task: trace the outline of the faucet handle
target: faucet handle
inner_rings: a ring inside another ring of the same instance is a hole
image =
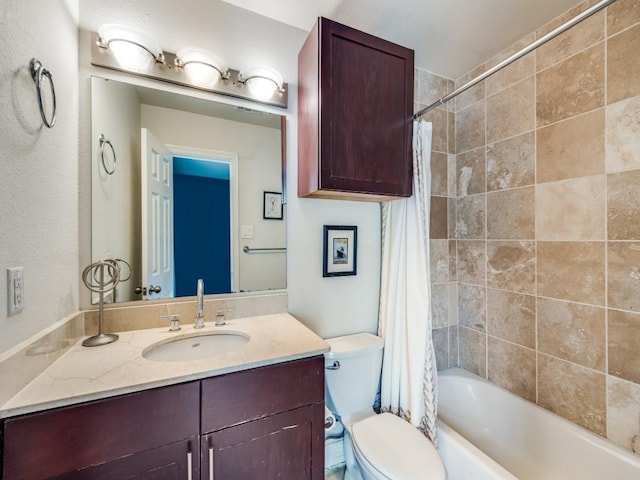
[[[171,323],[170,326],[169,331],[177,331],[181,329],[179,322],[179,315],[175,314],[169,314],[167,315],[161,315],[160,318],[163,319],[169,319]]]
[[[224,319],[224,314],[227,313],[233,312],[233,309],[218,309],[216,312],[216,319],[215,326],[221,326],[226,324],[225,320]]]

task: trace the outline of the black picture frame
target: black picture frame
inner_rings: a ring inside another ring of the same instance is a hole
[[[283,211],[282,196],[281,192],[276,192],[264,191],[263,200],[263,219],[268,220],[283,220]]]
[[[323,277],[329,277],[357,275],[357,226],[323,225]]]

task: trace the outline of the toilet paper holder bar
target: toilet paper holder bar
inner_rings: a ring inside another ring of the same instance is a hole
[[[332,365],[327,365],[325,368],[328,370],[336,370],[340,369],[340,362],[336,360],[337,361],[334,361]]]

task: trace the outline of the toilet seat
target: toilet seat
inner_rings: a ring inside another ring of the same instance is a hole
[[[431,441],[408,422],[390,413],[385,413],[378,415],[374,415],[352,425],[351,432],[352,442],[357,456],[361,457],[365,466],[374,470],[372,474],[382,479],[405,480],[419,479],[440,480],[446,480],[446,472],[440,456]]]

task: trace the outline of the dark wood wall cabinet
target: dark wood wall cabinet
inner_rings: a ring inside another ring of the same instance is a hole
[[[414,74],[414,51],[324,18],[320,18],[309,35],[298,56],[298,196],[303,197],[318,197],[377,201],[411,196],[412,191],[412,129]]]
[[[114,480],[131,479],[253,480],[274,479],[320,480],[324,478],[324,360],[319,356],[106,399],[7,419],[2,424],[2,479]]]

